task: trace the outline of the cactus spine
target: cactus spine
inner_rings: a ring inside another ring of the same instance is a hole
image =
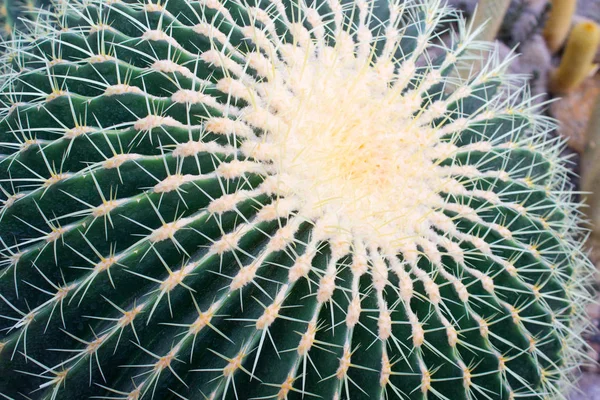
[[[6,398],[75,399],[304,399],[472,399],[561,398],[581,357],[584,308],[589,299],[583,284],[592,270],[579,245],[577,204],[572,202],[559,142],[546,137],[553,124],[533,108],[527,91],[494,56],[469,80],[458,79],[455,69],[468,68],[472,50],[493,52],[438,0],[340,3],[336,0],[311,2],[214,0],[157,2],[72,0],[62,4],[3,57],[10,74],[2,88],[0,182],[2,186],[0,290],[0,394]],[[455,39],[439,59],[427,56],[443,21],[457,21]]]
[[[7,47],[1,42],[12,40],[13,30],[22,31],[26,31],[33,30],[35,24],[34,17],[44,9],[49,9],[51,4],[51,0],[1,0],[0,5],[0,48]]]

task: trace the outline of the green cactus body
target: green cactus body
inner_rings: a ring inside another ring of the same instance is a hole
[[[1,237],[0,304],[0,397],[47,399],[474,399],[561,398],[582,353],[583,310],[589,299],[583,286],[592,269],[580,250],[577,204],[572,203],[559,141],[546,139],[553,125],[531,106],[528,93],[494,57],[468,82],[456,77],[456,69],[467,68],[473,50],[488,49],[439,1],[377,3],[322,0],[311,3],[170,0],[166,3],[74,1],[57,4],[54,18],[38,22],[37,33],[19,41],[3,58],[11,70],[3,86],[0,128]],[[437,58],[428,57],[443,24],[451,19],[459,26],[452,44]]]
[[[35,24],[33,17],[38,14],[42,8],[47,8],[51,5],[49,0],[3,0],[0,4],[0,41],[11,41],[15,29],[18,31],[29,31]],[[1,43],[3,51],[7,46]]]

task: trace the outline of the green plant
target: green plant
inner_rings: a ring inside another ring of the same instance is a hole
[[[11,40],[12,36],[14,30],[21,31],[27,31],[32,28],[34,21],[32,17],[39,13],[40,10],[50,8],[50,0],[4,0],[0,2],[0,49],[6,47],[2,42]]]
[[[438,0],[394,2],[236,2],[170,0],[164,3],[71,0],[40,16],[33,33],[22,38],[3,56],[7,77],[2,89],[0,181],[2,185],[0,304],[0,395],[7,398],[100,399],[412,398],[477,399],[561,398],[584,351],[580,333],[585,329],[586,281],[592,270],[580,247],[579,213],[570,188],[559,141],[547,137],[554,124],[532,107],[525,87],[504,71],[509,62],[493,56],[466,82],[454,70],[470,69],[474,51],[491,50]],[[455,20],[459,29],[440,58],[428,56],[442,22]]]
[[[7,9],[6,5],[2,5],[1,7],[0,5],[0,39],[5,39],[10,36],[12,29],[9,19],[8,9]]]

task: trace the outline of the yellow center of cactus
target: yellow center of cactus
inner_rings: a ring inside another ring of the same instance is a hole
[[[409,61],[402,63],[391,58],[385,62],[373,63],[370,57],[362,57],[351,48],[346,49],[342,38],[334,48],[314,41],[304,43],[304,47],[322,46],[321,52],[303,51],[303,46],[295,47],[284,45],[279,57],[268,58],[254,53],[248,56],[250,66],[257,70],[262,79],[250,88],[256,94],[252,105],[243,110],[242,118],[265,133],[245,142],[243,149],[248,156],[274,164],[275,192],[294,199],[299,206],[301,215],[311,220],[326,217],[334,228],[377,246],[386,245],[396,249],[399,242],[413,236],[429,226],[427,218],[443,201],[438,194],[449,181],[446,170],[435,165],[437,159],[446,157],[453,146],[440,138],[440,131],[431,127],[431,113],[422,113],[422,100],[418,90],[407,90],[408,80],[415,72],[414,64]],[[429,85],[439,79],[439,75],[433,72],[425,85]]]

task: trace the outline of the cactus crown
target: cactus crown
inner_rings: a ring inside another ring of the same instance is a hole
[[[559,140],[547,138],[554,125],[533,107],[527,89],[504,71],[510,59],[501,62],[491,46],[474,40],[474,35],[440,0],[373,2],[303,1],[171,0],[167,2],[71,0],[57,3],[53,12],[41,12],[32,33],[18,37],[2,61],[7,73],[1,91],[0,155],[0,301],[0,394],[6,398],[74,399],[87,398],[284,399],[316,397],[327,399],[477,399],[560,398],[581,356],[581,320],[588,297],[583,285],[592,268],[580,249],[577,204],[573,203]],[[492,53],[482,69],[465,81],[460,73],[481,50]],[[449,21],[458,28],[445,43],[438,39]]]

